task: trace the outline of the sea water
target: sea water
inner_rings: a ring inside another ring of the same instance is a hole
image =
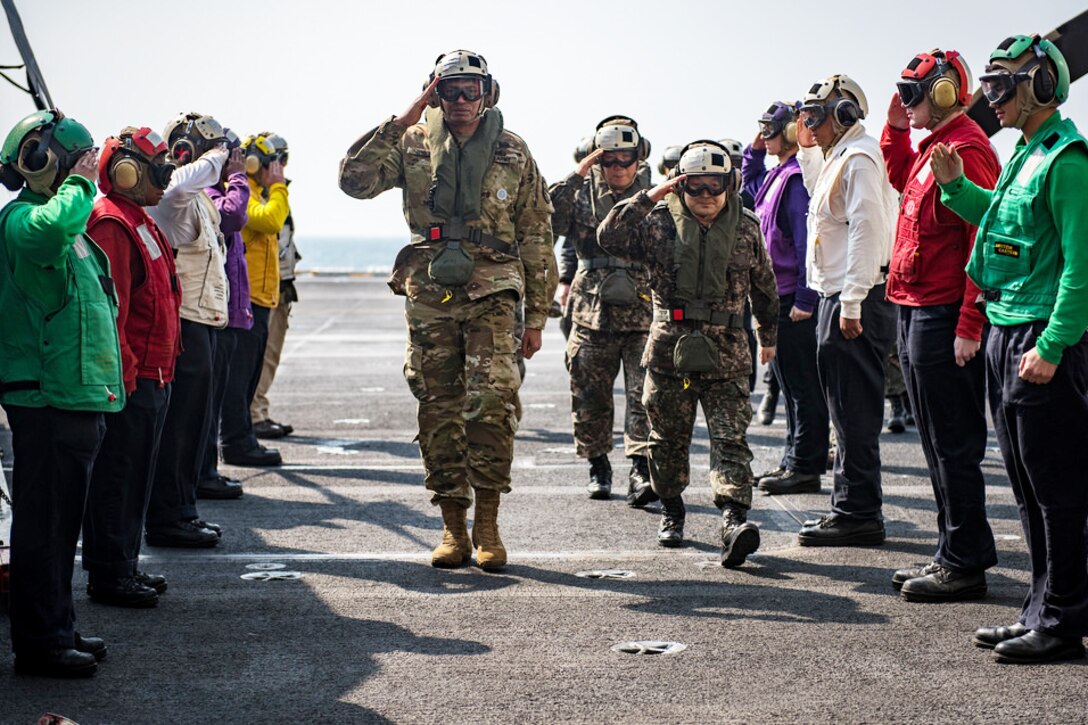
[[[296,246],[302,258],[297,267],[297,272],[309,272],[343,274],[353,273],[376,274],[388,274],[391,270],[398,251],[409,242],[407,232],[404,236],[392,237],[340,237],[296,236]]]

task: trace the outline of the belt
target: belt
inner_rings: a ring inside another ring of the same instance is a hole
[[[629,269],[635,271],[642,271],[643,265],[637,262],[630,262],[614,257],[598,257],[586,259],[578,259],[578,269],[587,271],[602,268]]]
[[[513,256],[519,256],[516,244],[510,244],[494,236],[482,232],[478,229],[459,222],[449,222],[442,224],[428,226],[425,239],[432,242],[443,241],[466,241],[490,248],[501,253]]]
[[[653,322],[680,322],[689,320],[704,322],[715,325],[720,325],[738,329],[744,329],[744,315],[722,311],[711,311],[706,306],[688,305],[686,306],[678,306],[671,309],[654,308]]]

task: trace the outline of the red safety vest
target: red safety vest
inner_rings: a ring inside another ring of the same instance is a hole
[[[111,270],[120,298],[127,297],[127,313],[120,333],[126,389],[133,385],[136,378],[152,379],[163,385],[173,380],[176,356],[180,353],[180,321],[181,289],[176,274],[173,252],[164,235],[144,209],[122,197],[111,195],[96,201],[88,223],[88,235],[100,243],[111,258]],[[95,231],[107,219],[122,225],[131,245],[129,252],[137,254],[144,272],[143,279],[137,283],[131,277],[131,268],[114,247],[112,240],[96,238]]]

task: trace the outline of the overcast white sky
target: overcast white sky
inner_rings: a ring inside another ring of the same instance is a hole
[[[337,162],[354,138],[411,103],[440,53],[462,46],[484,54],[502,89],[501,107],[507,127],[525,138],[549,183],[571,171],[573,147],[605,116],[621,112],[633,116],[653,145],[653,165],[665,147],[701,138],[735,137],[748,142],[756,131],[755,120],[773,99],[797,99],[814,80],[839,72],[853,76],[867,93],[871,107],[867,127],[878,136],[898,74],[915,53],[937,47],[961,50],[977,77],[992,48],[1011,33],[1046,32],[1085,9],[1081,1],[1046,0],[1012,6],[1006,0],[910,3],[816,0],[808,2],[692,2],[688,0],[607,2],[564,0],[544,3],[440,2],[363,3],[326,0],[221,1],[201,4],[145,0],[139,3],[98,0],[15,0],[55,103],[102,139],[126,125],[149,125],[159,131],[179,111],[209,112],[242,134],[273,129],[290,143],[291,202],[301,239],[310,236],[394,236],[406,233],[398,191],[365,203],[342,195],[336,184]],[[4,82],[0,86],[0,133],[34,109],[29,98]],[[1088,80],[1076,84],[1063,111],[1088,130]],[[0,27],[0,65],[20,62],[5,24]],[[994,141],[1006,159],[1017,136],[1005,130]]]

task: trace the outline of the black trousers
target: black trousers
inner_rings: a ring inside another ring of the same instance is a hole
[[[183,319],[181,325],[182,353],[177,357],[171,400],[167,411],[146,519],[147,529],[198,517],[195,492],[206,446],[210,417],[215,330],[209,326]]]
[[[72,596],[72,580],[75,556],[93,464],[105,433],[104,414],[61,410],[51,407],[38,408],[4,405],[12,432],[14,460],[12,487],[13,513],[11,536],[11,563],[10,621],[13,650],[16,654],[73,648],[75,614]]]
[[[941,566],[958,571],[979,572],[997,564],[995,543],[985,510],[985,484],[981,469],[986,447],[987,425],[985,414],[985,355],[977,355],[962,368],[955,363],[954,347],[960,304],[953,304],[919,307],[899,306],[897,339],[900,364],[908,396],[912,406],[937,505],[938,544],[935,559]]]
[[[230,329],[236,339],[236,344],[225,389],[220,420],[220,434],[224,456],[228,453],[243,453],[259,446],[254,432],[250,409],[260,378],[268,335],[270,308],[252,304],[253,326],[252,330]]]
[[[880,518],[882,504],[879,439],[883,424],[885,379],[884,362],[895,338],[895,307],[885,299],[885,287],[882,283],[872,288],[862,304],[861,314],[862,334],[852,340],[845,339],[840,330],[840,300],[838,294],[822,298],[819,305],[817,331],[817,360],[820,379],[837,439],[832,500],[832,513],[862,519]]]
[[[784,400],[787,427],[785,451],[780,464],[783,468],[807,474],[822,474],[825,470],[828,451],[829,415],[817,368],[817,337],[818,309],[809,319],[793,322],[789,316],[796,295],[780,295],[776,357],[769,366],[778,381]]]
[[[226,388],[237,340],[232,327],[214,331],[215,341],[212,381],[211,417],[203,460],[197,482],[215,479],[218,475],[218,452],[220,420]]]
[[[1019,619],[1026,627],[1062,637],[1088,637],[1088,475],[1088,446],[1084,437],[1088,427],[1088,335],[1065,350],[1053,379],[1047,384],[1028,383],[1017,375],[1021,356],[1033,347],[1046,322],[1037,322],[1009,327],[993,326],[987,342],[988,390],[997,437],[1019,509],[1031,563],[1031,583]]]
[[[124,409],[117,413],[105,414],[106,433],[94,466],[83,522],[82,566],[93,578],[114,579],[135,575],[144,525],[163,427],[170,398],[170,384],[160,387],[158,380],[138,379],[135,391],[129,396]]]

